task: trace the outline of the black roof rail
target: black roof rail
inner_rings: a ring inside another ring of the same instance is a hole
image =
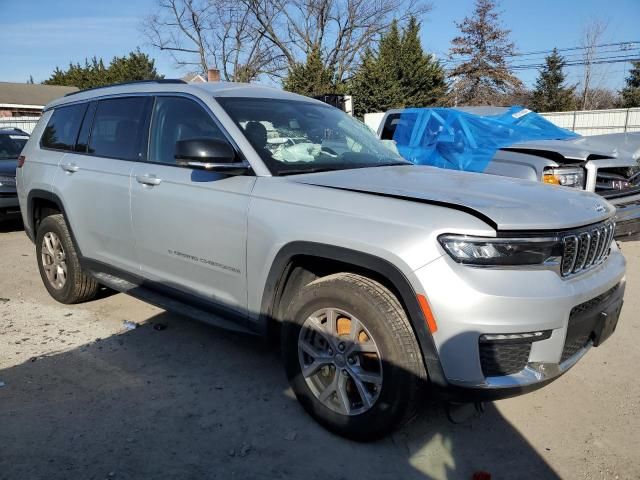
[[[85,89],[72,92],[68,93],[64,95],[65,97],[89,91],[117,86],[137,84],[155,83],[160,84],[184,84],[188,83],[181,79],[158,79],[154,80],[139,80],[117,83]]]

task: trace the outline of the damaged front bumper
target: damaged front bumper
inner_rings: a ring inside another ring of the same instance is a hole
[[[637,195],[614,198],[608,198],[608,201],[616,207],[616,231],[615,238],[618,240],[636,240],[640,239],[640,192]]]

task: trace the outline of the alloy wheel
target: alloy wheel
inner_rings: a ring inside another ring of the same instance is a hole
[[[303,377],[314,396],[326,407],[337,413],[350,416],[361,414],[372,408],[379,397],[382,385],[382,364],[379,350],[372,336],[363,323],[348,312],[335,308],[325,308],[315,312],[305,320],[298,338],[298,356]]]
[[[48,232],[43,236],[41,255],[42,265],[46,275],[47,279],[52,287],[59,290],[63,288],[66,283],[67,277],[66,255],[60,239],[56,233],[52,232]]]

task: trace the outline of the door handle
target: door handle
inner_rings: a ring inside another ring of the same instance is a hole
[[[155,175],[144,174],[146,175],[136,175],[136,181],[141,184],[151,186],[155,186],[159,185],[162,181],[159,177],[158,179]]]
[[[67,164],[62,164],[61,167],[63,170],[69,173],[74,173],[78,171],[79,169],[79,167],[74,163],[65,163]]]

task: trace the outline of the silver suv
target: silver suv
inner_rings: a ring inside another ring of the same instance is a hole
[[[302,405],[321,424],[339,434],[361,440],[380,437],[411,416],[424,398],[423,387],[456,401],[502,398],[536,389],[564,373],[592,347],[600,344],[615,330],[625,286],[625,261],[613,239],[613,207],[597,195],[520,180],[411,165],[388,149],[360,122],[321,102],[267,87],[226,83],[188,85],[176,80],[114,86],[75,93],[49,104],[20,158],[17,178],[20,204],[27,234],[35,242],[40,273],[50,295],[64,304],[91,300],[100,284],[220,326],[279,338],[290,384]]]

